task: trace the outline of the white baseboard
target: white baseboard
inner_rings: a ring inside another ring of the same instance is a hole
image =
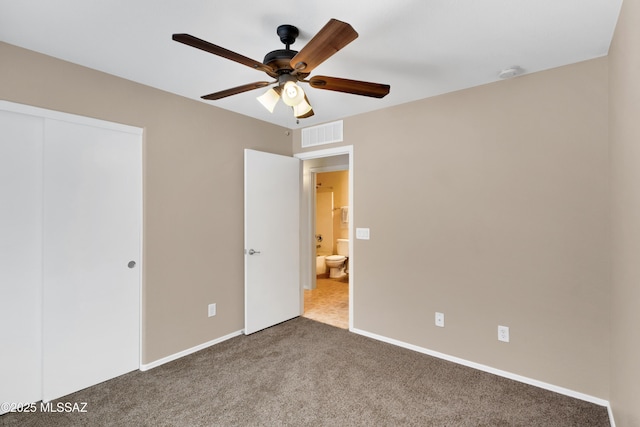
[[[140,364],[140,371],[146,371],[164,364],[178,359],[206,348],[211,346],[222,342],[240,335],[244,332],[240,330],[210,341],[182,351],[163,358],[147,364]]]
[[[611,426],[615,427],[613,416],[609,401],[562,387],[540,381],[477,363],[407,343],[358,329],[352,327],[351,332],[384,342],[425,354],[462,365],[490,373],[513,380],[538,387],[602,406],[607,407],[609,415]]]
[[[616,427],[616,426],[612,409],[610,404],[607,404],[607,406],[609,417],[610,423],[610,427]]]
[[[611,427],[616,427],[611,406],[609,401],[562,387],[487,366],[456,357],[376,334],[355,328],[350,328],[351,332],[377,340],[438,358],[493,374],[509,379],[538,387],[561,394],[606,407],[608,411]],[[240,335],[244,332],[240,330],[219,338],[182,351],[147,364],[140,364],[140,371],[145,371],[196,352]]]

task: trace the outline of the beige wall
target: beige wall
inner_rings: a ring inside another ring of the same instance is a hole
[[[354,145],[354,227],[370,227],[372,239],[354,241],[354,324],[356,328],[605,399],[608,395],[609,343],[609,180],[607,98],[607,59],[598,59],[344,119],[345,144]],[[511,341],[508,345],[497,341],[497,325],[510,326]],[[445,312],[446,328],[434,327],[434,311]],[[301,151],[300,132],[294,132],[294,151]]]
[[[317,189],[318,192],[327,191],[333,192],[334,196],[334,208],[332,226],[333,224],[333,230],[332,253],[337,253],[337,247],[336,243],[338,238],[345,239],[349,239],[349,231],[348,224],[344,227],[341,221],[341,212],[338,208],[349,205],[349,200],[348,187],[349,189],[348,171],[336,171],[334,172],[326,172],[318,173],[316,177],[316,182],[322,183],[322,187]],[[326,188],[332,188],[329,190]]]
[[[610,127],[612,182],[612,319],[611,382],[611,402],[617,426],[622,427],[640,426],[640,225],[640,81],[639,77],[640,63],[640,0],[625,0],[609,55],[610,79]]]
[[[250,148],[282,154],[291,154],[291,137],[285,135],[285,129],[181,97],[9,45],[0,42],[0,99],[127,124],[144,128],[144,206],[143,363],[148,363],[242,329],[243,324],[243,148]],[[217,302],[217,317],[207,318],[207,303]]]

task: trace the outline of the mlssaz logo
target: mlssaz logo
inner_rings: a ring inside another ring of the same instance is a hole
[[[53,413],[57,412],[72,413],[86,413],[87,402],[55,402],[57,403],[49,402],[40,402],[40,412],[44,412]]]

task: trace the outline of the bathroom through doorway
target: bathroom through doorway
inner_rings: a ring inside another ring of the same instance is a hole
[[[349,170],[341,166],[327,168],[314,168],[312,172],[315,184],[315,228],[314,233],[316,258],[316,288],[304,290],[304,316],[325,323],[348,330],[349,320],[349,232],[350,225],[349,206]]]
[[[353,248],[353,175],[352,171],[353,157],[352,146],[345,146],[313,152],[300,153],[295,155],[303,161],[303,199],[301,241],[303,296],[303,316],[341,328],[349,329],[353,328],[353,290],[354,282],[353,267],[354,263]],[[327,264],[326,257],[334,258]]]

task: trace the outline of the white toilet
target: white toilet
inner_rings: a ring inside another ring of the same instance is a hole
[[[346,264],[347,258],[349,254],[349,239],[337,239],[337,255],[326,256],[325,260],[326,264],[330,269],[329,278],[339,278],[345,276],[347,273]]]

